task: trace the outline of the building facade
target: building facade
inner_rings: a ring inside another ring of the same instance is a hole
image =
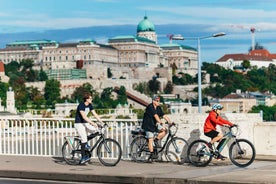
[[[141,20],[137,26],[137,34],[134,36],[123,35],[125,36],[117,36],[108,40],[108,44],[100,44],[93,40],[84,40],[73,43],[61,43],[51,40],[39,40],[17,41],[7,44],[6,48],[0,49],[0,60],[5,64],[15,61],[20,62],[24,59],[32,59],[37,70],[41,68],[51,77],[58,79],[72,79],[68,75],[68,70],[73,69],[86,70],[86,78],[101,79],[107,78],[107,69],[110,68],[115,78],[150,78],[156,73],[153,69],[160,67],[168,68],[173,63],[175,63],[180,71],[185,70],[193,69],[197,68],[197,52],[195,49],[185,46],[179,45],[177,49],[174,44],[160,47],[157,43],[157,36],[154,24],[145,16],[143,20]],[[81,79],[83,75],[83,71],[74,71],[75,73],[79,73],[79,78]],[[145,69],[149,75],[145,75]],[[171,70],[167,70],[167,72],[171,72]]]

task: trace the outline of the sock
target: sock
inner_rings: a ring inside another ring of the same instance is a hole
[[[85,156],[85,147],[87,143],[86,141],[85,143],[81,143],[81,153],[83,159]]]

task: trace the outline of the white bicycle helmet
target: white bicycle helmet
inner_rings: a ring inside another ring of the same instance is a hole
[[[213,104],[212,109],[212,110],[216,110],[219,109],[219,110],[223,109],[223,105],[219,104]]]

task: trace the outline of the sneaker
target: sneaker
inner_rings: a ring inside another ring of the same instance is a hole
[[[211,143],[209,143],[211,142],[207,143],[208,148],[212,151],[213,151],[213,147]]]
[[[80,160],[80,164],[83,164],[89,161],[90,159],[90,158],[86,156],[87,157],[85,157]]]
[[[224,160],[228,157],[222,156],[224,155],[219,154],[216,159],[219,160]]]
[[[86,144],[85,147],[86,150],[90,150],[91,146],[88,144]]]
[[[153,159],[157,159],[158,157],[158,155],[154,153],[151,153],[148,159],[149,164],[150,163],[153,162]]]

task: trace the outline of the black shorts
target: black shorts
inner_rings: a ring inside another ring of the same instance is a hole
[[[214,137],[218,137],[216,136],[220,133],[214,130],[209,131],[211,132],[207,132],[203,134],[206,135],[206,136],[211,138],[212,140]]]

